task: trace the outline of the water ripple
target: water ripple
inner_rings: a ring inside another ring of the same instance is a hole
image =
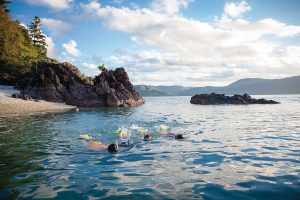
[[[4,199],[39,199],[43,198],[70,199],[97,199],[101,198],[136,199],[296,199],[300,196],[300,128],[299,124],[300,114],[300,96],[275,96],[267,98],[273,98],[283,103],[276,105],[218,106],[196,106],[188,103],[189,97],[171,97],[147,98],[144,106],[132,109],[89,109],[78,112],[70,112],[53,114],[33,115],[26,117],[0,117],[0,197]],[[152,142],[144,142],[141,135],[134,135],[132,148],[121,148],[118,154],[110,154],[105,151],[100,152],[87,149],[77,137],[81,134],[89,134],[97,140],[107,144],[114,142],[116,138],[116,130],[120,127],[131,127],[133,123],[154,132]],[[178,141],[171,137],[165,138],[155,133],[155,125],[165,124],[171,127],[171,132],[185,134],[184,141]]]

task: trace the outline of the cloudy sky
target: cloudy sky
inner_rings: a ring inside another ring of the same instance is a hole
[[[225,85],[242,78],[256,77],[263,78],[280,78],[289,76],[300,75],[300,0],[247,0],[243,1],[235,0],[110,0],[14,0],[10,7],[11,15],[27,26],[35,15],[42,17],[43,31],[47,35],[48,55],[61,61],[71,62],[87,75],[92,76],[99,73],[96,66],[104,63],[108,68],[125,67],[129,74],[131,81],[135,84],[164,85],[204,86],[209,85],[218,86]]]

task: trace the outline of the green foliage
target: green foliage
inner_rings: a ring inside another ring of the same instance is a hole
[[[28,66],[32,66],[32,60],[37,59],[38,57],[38,50],[34,47],[26,29],[20,25],[18,21],[13,21],[10,17],[4,10],[0,9],[0,63],[1,69],[6,68],[14,70],[13,68],[16,68],[21,71],[29,71]]]
[[[98,69],[102,72],[108,70],[106,69],[104,64],[103,64],[99,66],[98,65]]]
[[[6,12],[9,12],[8,8],[8,4],[12,3],[11,2],[11,1],[4,0],[0,0],[0,9],[2,9]]]
[[[36,15],[31,23],[30,22],[29,29],[29,33],[31,38],[33,42],[33,43],[39,51],[40,57],[44,57],[45,58],[47,53],[47,49],[46,47],[47,45],[45,40],[46,38],[44,34],[42,33],[41,26],[41,21],[39,17],[37,16]]]
[[[40,61],[56,62],[53,59],[47,58],[44,37],[38,36],[35,44],[28,32],[28,30],[17,21],[14,21],[4,9],[1,9],[0,10],[0,84],[14,84],[19,78],[29,74],[33,74],[36,70],[36,66]],[[37,23],[38,27],[40,26],[40,23]],[[3,1],[1,1],[1,8],[2,6]],[[10,81],[6,81],[7,78]]]

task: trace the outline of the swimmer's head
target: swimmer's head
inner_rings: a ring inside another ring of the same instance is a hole
[[[176,134],[175,137],[175,139],[184,139],[182,134]]]
[[[118,145],[116,144],[110,144],[107,149],[110,153],[114,153],[118,152],[119,148],[118,150]]]
[[[151,135],[147,134],[145,135],[143,140],[146,141],[150,141],[151,139]]]

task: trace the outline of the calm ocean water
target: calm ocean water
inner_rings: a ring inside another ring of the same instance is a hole
[[[237,105],[207,106],[193,105],[189,103],[189,97],[160,97],[146,98],[146,105],[131,109],[105,109],[83,110],[79,112],[72,112],[26,116],[0,117],[0,199],[38,199],[45,198],[68,199],[97,199],[101,198],[118,199],[300,199],[300,95],[290,96],[266,96],[266,98],[281,101],[280,105],[251,105],[243,106]],[[142,136],[132,131],[132,141],[135,145],[130,148],[123,148],[116,154],[111,154],[105,151],[101,152],[89,150],[78,138],[80,134],[87,133],[97,140],[107,144],[112,143],[116,140],[116,130],[120,127],[130,128],[133,124],[146,128],[154,132],[153,140],[149,142],[142,141]],[[169,138],[165,138],[155,134],[155,127],[161,124],[168,125],[173,133],[184,133],[186,139],[179,141]]]

